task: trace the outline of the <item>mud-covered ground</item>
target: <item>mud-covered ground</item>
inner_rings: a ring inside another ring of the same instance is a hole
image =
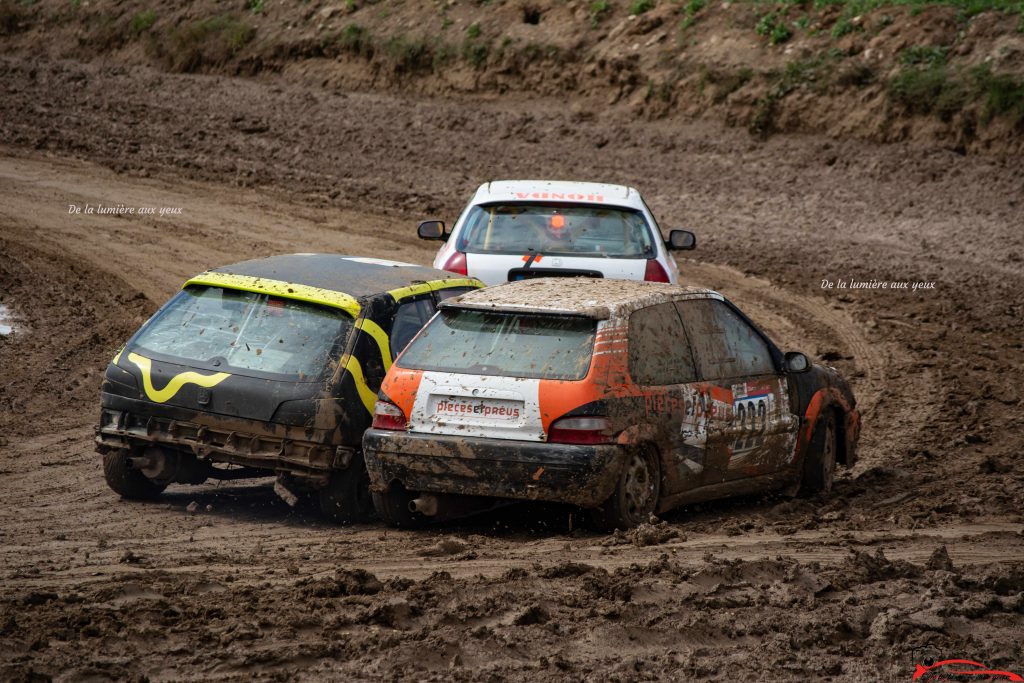
[[[1024,287],[1024,170],[1019,159],[981,158],[906,146],[878,147],[817,137],[779,137],[760,144],[741,132],[673,121],[642,125],[606,115],[584,116],[562,102],[449,102],[308,90],[281,80],[231,80],[0,56],[0,302],[11,311],[16,329],[0,347],[0,680],[377,679],[444,680],[910,680],[915,657],[966,658],[1024,671],[1024,488],[1022,408]],[[432,247],[415,239],[415,220],[435,216],[451,221],[475,184],[492,177],[588,178],[637,185],[664,226],[696,229],[701,247],[679,263],[686,282],[720,288],[786,347],[800,349],[850,375],[864,415],[861,461],[826,499],[745,498],[678,510],[657,525],[611,538],[573,528],[571,509],[525,506],[424,532],[399,532],[379,526],[333,527],[279,500],[265,483],[173,487],[155,504],[123,502],[105,486],[92,442],[99,378],[114,349],[191,274],[235,260],[279,252],[330,251],[429,263]],[[84,204],[181,207],[181,215],[118,217],[67,213]],[[822,289],[821,280],[934,282],[929,289]]]

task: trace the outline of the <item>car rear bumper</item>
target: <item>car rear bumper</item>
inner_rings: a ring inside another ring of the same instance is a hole
[[[371,482],[371,489],[382,492],[398,481],[409,491],[460,494],[515,499],[552,501],[591,507],[601,504],[611,495],[620,474],[623,460],[623,448],[616,445],[570,445],[483,438],[474,438],[370,429],[363,435],[364,456]]]
[[[168,406],[155,406],[151,403],[110,394],[102,394],[100,420],[95,430],[97,451],[158,445],[189,452],[204,460],[291,473],[298,476],[324,481],[332,469],[347,466],[347,461],[355,449],[337,447],[329,442],[325,433],[239,418],[232,418],[199,411],[188,411]]]

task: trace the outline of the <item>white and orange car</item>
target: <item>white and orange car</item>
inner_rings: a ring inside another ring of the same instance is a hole
[[[837,462],[854,465],[860,420],[850,388],[834,369],[813,365],[798,351],[784,355],[748,318],[716,292],[667,284],[577,278],[528,280],[495,286],[450,298],[397,359],[382,384],[371,429],[364,434],[363,449],[376,509],[388,524],[412,527],[487,500],[506,499],[559,501],[589,509],[603,528],[623,528],[647,521],[650,515],[685,503],[763,490],[800,487],[807,492],[829,491]]]
[[[488,285],[537,277],[588,277],[642,280],[672,283],[678,282],[678,268],[669,251],[696,248],[696,235],[686,230],[671,230],[666,241],[654,217],[638,191],[631,187],[597,183],[531,180],[491,181],[480,186],[449,233],[441,220],[424,221],[418,227],[419,238],[444,241],[433,263],[436,268],[477,278]]]

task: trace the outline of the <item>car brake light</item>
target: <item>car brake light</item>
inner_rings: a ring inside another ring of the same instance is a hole
[[[400,408],[393,404],[383,400],[378,400],[374,409],[372,427],[387,430],[405,430],[407,426],[407,421],[406,417]]]
[[[548,442],[568,444],[601,444],[613,442],[608,417],[564,417],[553,422],[548,429]]]
[[[644,279],[646,281],[670,283],[670,281],[667,273],[663,266],[655,259],[648,259]]]
[[[465,253],[457,251],[455,251],[446,261],[442,267],[443,270],[462,275],[467,276],[468,272],[467,259]]]

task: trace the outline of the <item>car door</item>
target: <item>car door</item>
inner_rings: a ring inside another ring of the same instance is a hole
[[[699,486],[702,481],[706,458],[702,426],[694,412],[692,383],[698,378],[689,342],[673,302],[641,308],[631,313],[628,324],[629,354],[629,374],[635,394],[642,397],[645,427],[658,443],[662,454],[663,492],[668,495]]]
[[[677,307],[690,340],[700,380],[696,386],[698,407],[705,411],[706,447],[710,458],[705,479],[706,483],[714,483],[775,472],[789,464],[798,422],[790,412],[787,383],[776,365],[772,348],[763,336],[732,306],[718,299],[697,299],[678,302]]]

